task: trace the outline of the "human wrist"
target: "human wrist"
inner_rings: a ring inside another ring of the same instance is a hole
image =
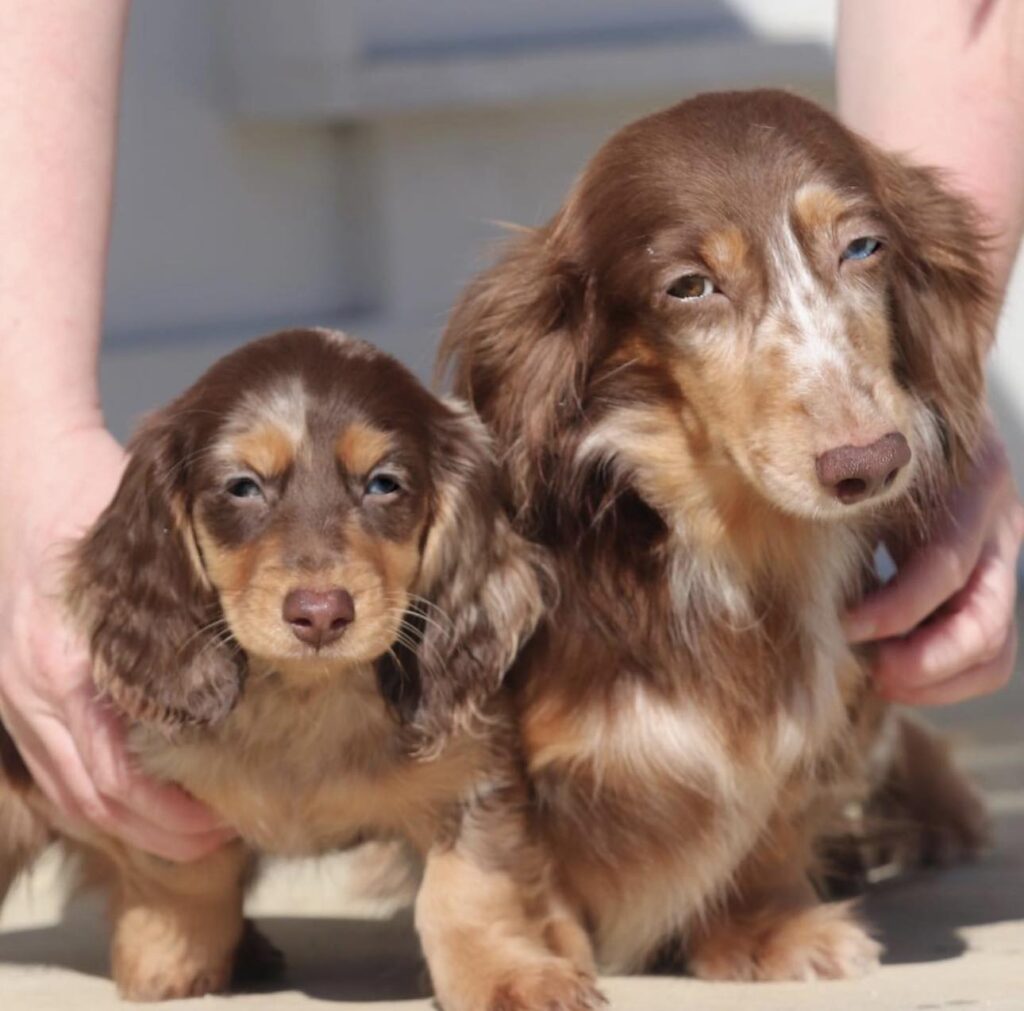
[[[13,441],[5,430],[0,453],[9,453],[8,460],[0,460],[6,479],[0,490],[0,558],[16,555],[32,557],[58,540],[78,536],[110,500],[124,465],[124,450],[102,425],[98,416],[87,418],[61,416],[43,429],[36,428],[30,433],[18,433]]]
[[[38,398],[20,397],[15,395],[7,399],[0,396],[0,465],[6,475],[19,474],[27,467],[35,471],[45,464],[44,456],[59,466],[67,462],[54,459],[54,451],[59,451],[61,446],[80,441],[96,433],[106,431],[102,412],[97,399],[86,396],[59,399],[55,397],[41,404]]]

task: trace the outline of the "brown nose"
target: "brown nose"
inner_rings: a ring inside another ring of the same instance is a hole
[[[301,641],[318,648],[337,640],[356,616],[353,598],[348,591],[340,589],[321,591],[305,589],[297,589],[289,592],[283,602],[282,613],[284,620],[290,625],[294,635]]]
[[[868,499],[891,485],[899,472],[911,459],[911,450],[904,436],[897,432],[891,432],[872,444],[864,447],[848,445],[830,449],[816,458],[816,471],[821,484],[844,504],[851,504]]]

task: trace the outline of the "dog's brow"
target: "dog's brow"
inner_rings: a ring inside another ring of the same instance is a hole
[[[800,188],[793,197],[793,213],[797,229],[804,232],[817,232],[835,229],[852,218],[861,218],[868,222],[877,217],[877,212],[864,197],[841,193],[829,186],[819,183],[810,183]]]
[[[394,449],[395,441],[392,434],[364,423],[355,422],[348,425],[338,436],[335,442],[335,452],[339,461],[349,474],[365,474],[386,455]]]
[[[225,446],[227,454],[243,462],[261,475],[268,476],[282,474],[292,466],[296,455],[297,447],[291,434],[272,423],[261,423],[246,431],[238,432],[228,437]]]
[[[748,244],[741,230],[733,224],[707,234],[702,240],[700,250],[702,257],[714,271],[726,275],[733,274],[742,268],[748,254]]]

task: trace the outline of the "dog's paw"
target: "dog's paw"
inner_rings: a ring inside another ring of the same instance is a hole
[[[689,967],[695,976],[711,980],[773,981],[856,978],[877,968],[882,948],[855,918],[848,903],[835,903],[793,911],[762,914],[749,920],[725,922],[705,935],[690,952]]]
[[[922,867],[946,866],[975,858],[991,843],[992,825],[986,807],[978,794],[971,788],[962,790],[958,803],[946,805],[940,812],[930,812],[930,819],[922,821],[919,827],[920,836],[915,862]]]
[[[113,936],[111,952],[112,974],[119,995],[125,1000],[149,1002],[194,997],[226,992],[229,988],[233,968],[235,944],[220,936],[203,939],[198,930],[190,936],[176,921],[154,916],[140,916],[119,922]]]
[[[565,959],[550,959],[533,966],[520,967],[495,986],[486,1011],[594,1011],[605,1006],[606,1002],[591,976],[578,970]]]
[[[230,960],[217,965],[204,964],[186,959],[170,960],[158,957],[143,957],[115,968],[114,977],[119,996],[127,1001],[150,1002],[195,997],[226,992],[230,981],[232,967]]]

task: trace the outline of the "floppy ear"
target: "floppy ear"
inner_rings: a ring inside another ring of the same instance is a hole
[[[571,252],[572,199],[553,223],[542,230],[527,231],[512,241],[496,264],[472,280],[455,306],[442,341],[439,369],[452,368],[454,393],[468,400],[493,432],[501,449],[504,479],[518,520],[530,526],[529,509],[560,472],[554,463],[558,453],[558,436],[569,431],[581,410],[581,400],[594,343],[593,286]]]
[[[132,719],[157,725],[169,732],[185,726],[216,723],[229,712],[239,695],[244,674],[244,654],[227,636],[216,594],[206,579],[190,523],[186,469],[195,452],[188,430],[172,408],[151,420],[132,441],[128,466],[113,500],[75,549],[70,573],[69,600],[89,639],[95,680],[101,691]]]
[[[433,463],[436,492],[433,515],[424,545],[417,595],[429,602],[421,612],[421,634],[415,660],[419,676],[419,703],[413,722],[421,735],[423,748],[437,747],[451,730],[471,724],[497,689],[542,615],[545,593],[539,552],[514,533],[499,504],[496,489],[496,472],[484,427],[469,409],[449,401],[447,415],[434,439]]]
[[[992,339],[995,320],[995,300],[983,259],[985,243],[976,212],[968,202],[945,189],[935,171],[910,165],[891,155],[873,151],[878,194],[896,231],[891,242],[895,265],[892,292],[892,305],[901,377],[936,415],[953,477],[963,477],[979,436],[984,408],[983,356]]]

